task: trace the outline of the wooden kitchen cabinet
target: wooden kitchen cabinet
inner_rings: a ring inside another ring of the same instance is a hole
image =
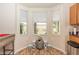
[[[75,4],[71,6],[70,9],[70,24],[73,25],[79,25],[79,4]]]

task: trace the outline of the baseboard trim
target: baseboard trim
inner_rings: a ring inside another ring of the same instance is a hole
[[[17,53],[25,48],[26,48],[26,46],[21,48],[17,50],[16,50],[14,54],[16,55]]]
[[[59,50],[65,54],[67,53],[65,51],[61,49],[56,47],[57,46],[51,46],[54,48]]]
[[[53,45],[49,45],[52,46],[54,48],[59,50],[65,54],[67,54],[66,51],[63,50]]]
[[[61,49],[56,47],[57,46],[51,46],[54,48],[59,50],[65,54],[67,53],[65,51]],[[23,47],[19,49],[16,51],[15,51],[14,55],[15,54],[27,47],[26,45],[25,47]]]

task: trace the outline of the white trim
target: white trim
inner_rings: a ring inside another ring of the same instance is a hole
[[[21,48],[17,50],[16,50],[14,54],[16,55],[16,53],[17,53],[23,49],[27,47],[28,46],[26,46]]]
[[[61,49],[56,47],[56,46],[50,44],[48,45],[54,48],[59,50],[65,54],[67,54],[66,51],[65,51]]]
[[[68,54],[63,50],[61,49],[51,45],[52,47],[61,51],[65,54]],[[18,52],[27,47],[26,45],[25,47],[18,49],[14,54],[18,53]]]
[[[54,48],[59,50],[65,54],[68,54],[63,50],[62,49],[55,47],[57,46],[51,46]]]

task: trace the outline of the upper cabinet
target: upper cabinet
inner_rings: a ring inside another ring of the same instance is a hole
[[[71,6],[70,9],[70,24],[73,25],[79,25],[79,4],[75,4]]]

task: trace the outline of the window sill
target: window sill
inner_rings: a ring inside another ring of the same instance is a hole
[[[21,36],[27,36],[28,34],[29,33],[25,34],[18,34]]]
[[[56,35],[57,37],[57,35],[60,36],[60,32],[56,33],[52,33],[52,35]]]
[[[36,36],[46,36],[48,34],[33,34]]]

